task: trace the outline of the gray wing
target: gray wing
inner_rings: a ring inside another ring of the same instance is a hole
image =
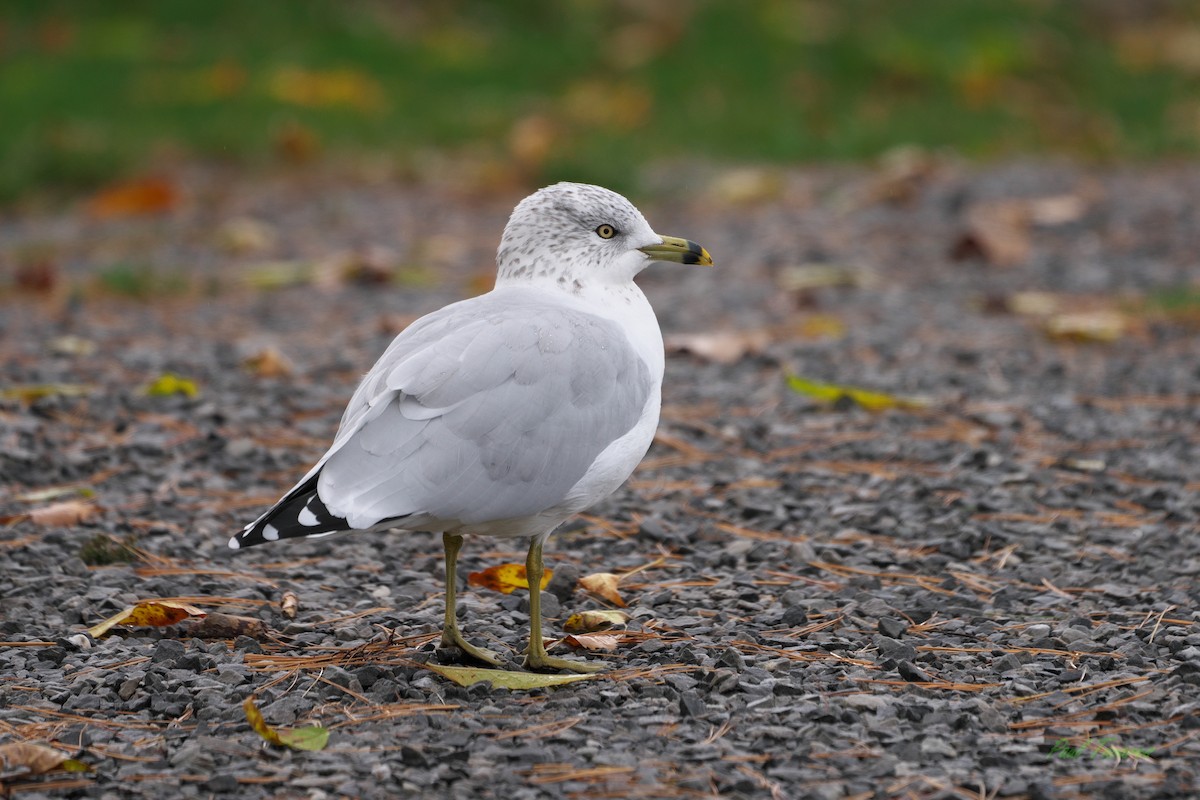
[[[334,445],[318,467],[318,494],[329,510],[356,528],[368,528],[386,519],[471,524],[535,514],[559,504],[605,448],[635,426],[654,387],[648,369],[617,325],[600,317],[540,301],[516,301],[511,294],[495,293],[449,306],[418,321],[398,337],[360,385],[346,411]]]

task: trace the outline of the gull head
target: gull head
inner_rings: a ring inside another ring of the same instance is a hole
[[[623,196],[599,186],[563,182],[544,188],[521,201],[514,210],[505,228],[497,255],[498,283],[528,282],[574,288],[590,284],[625,284],[653,260],[712,266],[712,260],[708,253],[696,243],[655,233],[639,210]]]

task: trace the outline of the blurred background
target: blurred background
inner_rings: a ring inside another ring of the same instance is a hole
[[[648,166],[689,162],[766,164],[873,159],[901,145],[946,150],[980,160],[1020,154],[1063,154],[1087,160],[1154,159],[1193,155],[1200,149],[1200,3],[1180,0],[923,0],[659,0],[653,3],[603,0],[260,2],[237,0],[105,3],[5,0],[0,21],[0,205],[69,195],[194,159],[268,168],[346,159],[388,175],[465,179],[477,185],[539,183],[565,176],[635,190]]]

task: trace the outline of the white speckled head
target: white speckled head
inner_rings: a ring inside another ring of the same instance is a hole
[[[544,188],[521,201],[514,210],[505,228],[497,255],[498,283],[525,282],[557,284],[565,288],[599,284],[626,284],[650,262],[650,257],[638,249],[662,242],[663,238],[653,231],[641,213],[623,196],[599,186],[563,182]]]

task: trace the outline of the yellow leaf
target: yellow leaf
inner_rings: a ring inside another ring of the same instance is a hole
[[[297,106],[317,108],[346,107],[365,112],[380,110],[385,104],[384,88],[373,77],[353,69],[311,70],[295,67],[283,67],[276,70],[268,81],[268,92],[276,100]]]
[[[19,742],[0,745],[0,775],[6,776],[21,775],[40,775],[57,769],[61,769],[72,772],[89,771],[90,767],[82,762],[69,758],[67,754],[54,748],[36,743]]]
[[[470,573],[468,577],[468,585],[481,587],[508,594],[518,588],[529,589],[525,565],[507,563],[490,567],[482,571]],[[541,583],[541,589],[545,589],[553,574],[551,570],[545,569]]]
[[[626,603],[620,596],[617,590],[620,577],[612,573],[596,573],[579,578],[578,584],[586,590],[621,607],[625,607]]]
[[[561,626],[565,632],[574,634],[589,633],[608,629],[616,625],[623,624],[629,617],[629,613],[619,610],[590,610],[571,615]]]
[[[192,606],[171,601],[142,601],[135,605],[125,609],[87,630],[93,638],[99,638],[115,625],[160,627],[172,625],[189,618],[206,616],[207,612]]]
[[[568,645],[592,651],[599,651],[610,652],[616,650],[619,640],[619,636],[612,634],[591,633],[593,634],[579,634],[566,636],[564,640]]]
[[[485,681],[494,688],[511,689],[533,689],[559,685],[599,677],[594,674],[548,674],[499,670],[483,668],[445,666],[425,663],[426,668],[437,673],[461,686],[468,686]]]
[[[870,411],[879,411],[893,408],[908,409],[919,409],[927,406],[927,402],[918,398],[909,398],[852,387],[812,381],[798,376],[788,376],[788,384],[792,390],[818,400],[833,404],[845,398]]]
[[[243,704],[243,710],[253,730],[269,743],[298,750],[317,751],[324,749],[329,740],[329,731],[322,726],[316,725],[293,729],[281,728],[274,728],[268,725],[254,702],[253,697],[248,697]]]
[[[145,393],[150,396],[160,396],[183,395],[191,398],[197,396],[199,391],[197,385],[193,380],[181,377],[172,373],[164,373],[146,387]]]
[[[31,403],[46,397],[59,396],[84,396],[91,393],[92,387],[80,384],[51,383],[53,384],[32,384],[11,386],[0,390],[0,398],[18,400],[25,403]]]

